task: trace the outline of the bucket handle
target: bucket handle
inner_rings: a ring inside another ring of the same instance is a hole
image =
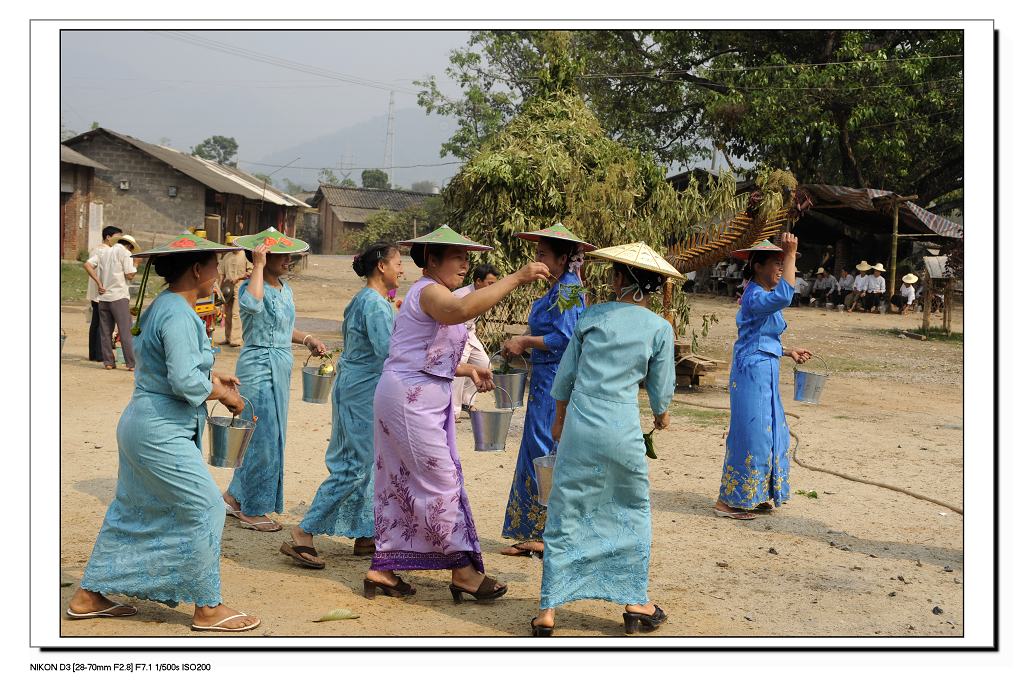
[[[302,367],[308,367],[309,360],[315,355],[321,359],[328,358],[333,359],[333,356],[329,355],[319,355],[311,351]]]
[[[246,397],[240,395],[245,402],[245,407],[250,409],[251,416],[251,420],[255,423],[258,419],[254,412],[252,405]],[[213,416],[213,412],[216,408],[220,401],[218,400],[208,414],[211,418]],[[236,416],[232,415],[232,426],[234,426],[235,420],[240,416]]]
[[[499,390],[506,395],[509,400],[510,407],[513,405],[513,401],[509,393],[503,388],[499,386],[495,386],[495,390]],[[473,394],[470,398],[470,406],[473,400],[479,392],[479,390],[475,390]],[[514,414],[515,408],[511,408],[511,409]]]
[[[530,364],[529,359],[525,356],[521,354],[517,354],[511,357],[513,358],[517,357],[523,360],[526,365],[528,373],[532,368]],[[496,357],[501,357],[501,353],[502,352],[498,351],[489,358],[489,365],[493,368],[493,362]]]
[[[832,371],[823,357],[817,354],[812,354],[811,358],[808,362],[816,360],[820,361],[825,367],[826,373],[827,375],[831,375]],[[795,364],[794,370],[798,370],[800,366]]]

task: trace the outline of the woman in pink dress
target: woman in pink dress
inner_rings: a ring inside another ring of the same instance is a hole
[[[499,598],[508,587],[486,574],[457,451],[451,383],[456,376],[469,377],[482,392],[494,388],[490,369],[459,363],[467,336],[465,322],[485,312],[516,288],[540,279],[551,279],[546,265],[533,262],[491,286],[458,299],[450,292],[462,285],[468,270],[468,250],[491,250],[443,226],[423,237],[399,243],[412,246],[412,258],[425,275],[409,289],[396,319],[388,358],[374,396],[374,489],[375,553],[364,583],[364,596],[372,599],[377,591],[399,598],[416,593],[414,587],[395,574],[396,570],[452,569],[450,591],[457,604],[466,593],[478,600]]]

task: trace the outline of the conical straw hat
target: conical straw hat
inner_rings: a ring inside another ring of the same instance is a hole
[[[587,257],[615,262],[657,273],[667,277],[681,279],[685,278],[666,260],[643,241],[615,246],[592,251],[588,253]]]
[[[919,279],[915,274],[909,273],[902,278],[903,283],[912,284],[916,283]]]
[[[873,268],[871,269],[877,270],[881,272],[885,272],[886,271],[883,266],[880,262],[871,267]]]
[[[756,243],[748,248],[730,252],[731,257],[747,260],[753,252],[767,251],[772,252],[782,252],[782,249],[766,239]]]
[[[489,251],[494,249],[492,247],[477,243],[458,233],[446,225],[442,225],[441,227],[423,236],[397,242],[401,245],[412,246],[419,244],[434,245],[450,245],[463,247],[470,251]]]
[[[199,237],[189,232],[183,232],[168,244],[134,254],[133,258],[143,258],[180,253],[209,251],[218,252],[230,252],[240,250],[236,247],[227,246]]]
[[[870,265],[863,260],[854,267],[859,271],[867,271],[873,268]]]
[[[273,226],[256,234],[236,237],[233,241],[235,245],[250,251],[262,245],[267,245],[270,253],[299,253],[308,251],[310,248],[309,244],[299,239],[290,237],[278,231]]]
[[[595,245],[586,242],[582,240],[570,231],[559,222],[546,229],[517,233],[515,236],[522,239],[536,242],[542,238],[549,239],[561,240],[577,244],[585,253],[596,249]]]

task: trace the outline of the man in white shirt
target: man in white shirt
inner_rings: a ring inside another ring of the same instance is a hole
[[[126,367],[130,371],[134,370],[135,362],[131,331],[131,317],[127,281],[134,278],[137,271],[130,252],[123,244],[115,243],[110,248],[98,252],[87,261],[84,266],[91,279],[96,285],[98,294],[101,338],[100,342],[102,357],[105,369],[115,369],[116,365],[112,343],[113,330],[116,323]]]
[[[475,333],[476,323],[476,318],[465,323],[468,336],[462,356],[461,362],[489,368],[490,362],[487,352]],[[452,292],[457,297],[462,298],[474,291],[494,284],[500,276],[496,268],[490,264],[480,264],[473,270],[473,283]],[[456,377],[452,383],[453,404],[462,409],[456,414],[461,416],[461,410],[469,411],[471,407],[471,402],[476,390],[474,385],[464,383],[469,378],[463,377]]]
[[[800,307],[802,299],[807,297],[810,292],[811,285],[802,277],[802,272],[798,271],[797,270],[793,289],[794,291],[791,301],[791,307]]]
[[[101,336],[99,306],[99,292],[96,282],[90,277],[87,281],[87,296],[91,306],[91,314],[89,332],[89,361],[102,362]],[[101,251],[109,249],[111,245],[116,244],[124,232],[119,228],[114,226],[107,226],[102,231],[102,243],[94,247],[89,254],[90,259]]]
[[[880,305],[885,293],[885,280],[882,274],[885,271],[880,262],[873,266],[873,271],[867,282],[867,292],[866,307],[869,307],[871,312],[878,314]]]
[[[840,304],[845,304],[849,295],[853,292],[853,288],[855,277],[844,268],[840,270],[840,277],[838,281],[839,288],[839,292],[835,302],[837,306]]]
[[[833,294],[838,291],[838,283],[833,275],[831,275],[827,269],[819,266],[813,288],[813,297],[812,302],[822,307],[833,298]]]
[[[867,296],[867,281],[869,278],[868,272],[872,267],[863,260],[856,266],[858,274],[854,281],[853,287],[853,291],[846,305],[847,313],[856,310],[864,311],[864,302]]]
[[[911,273],[906,275],[902,278],[902,283],[899,294],[893,296],[893,303],[900,308],[900,314],[906,314],[909,308],[914,304],[916,297],[916,293],[914,285],[919,279],[916,275]]]

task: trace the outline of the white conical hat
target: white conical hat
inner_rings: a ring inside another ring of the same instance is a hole
[[[880,262],[871,267],[873,268],[872,269],[882,272],[886,271],[883,266]]]
[[[867,261],[862,260],[859,264],[857,264],[855,268],[859,271],[868,271],[872,269],[871,265],[866,262]]]
[[[918,278],[914,273],[909,273],[902,278],[902,281],[907,284],[912,284],[918,282]]]
[[[587,253],[587,257],[605,260],[619,263],[657,273],[672,278],[684,279],[683,275],[678,272],[668,261],[642,241],[633,243],[607,247]]]

